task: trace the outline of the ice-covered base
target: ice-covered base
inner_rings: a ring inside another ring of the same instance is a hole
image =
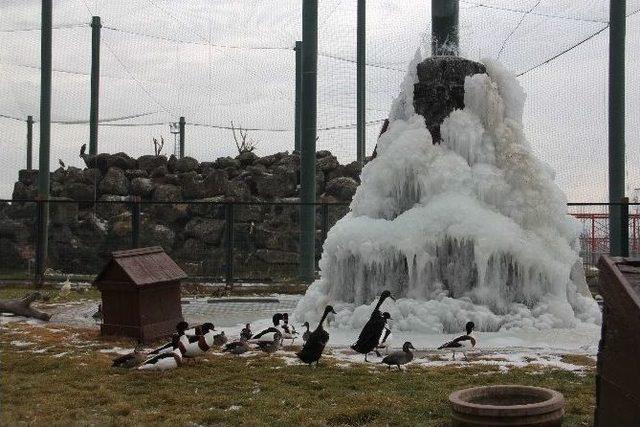
[[[521,123],[525,95],[514,77],[494,63],[485,61],[488,74],[469,76],[465,82],[465,109],[451,112],[441,125],[442,143],[434,146],[421,116],[412,113],[410,90],[405,89],[394,106],[388,131],[378,140],[378,157],[365,166],[350,212],[331,229],[325,243],[321,263],[321,279],[312,285],[298,305],[295,313],[298,320],[317,321],[326,304],[332,304],[338,312],[334,323],[340,328],[358,329],[367,321],[377,297],[385,288],[400,300],[387,306],[398,330],[428,333],[461,332],[466,321],[473,320],[480,331],[491,331],[527,328],[542,330],[576,327],[582,323],[600,324],[599,306],[588,295],[578,254],[579,228],[566,213],[566,199],[553,180],[553,171],[531,154]],[[408,89],[415,72],[411,69],[403,86]]]

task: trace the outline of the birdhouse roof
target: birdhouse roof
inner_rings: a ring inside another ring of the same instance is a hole
[[[112,253],[112,258],[99,275],[95,278],[94,283],[98,283],[104,281],[122,281],[127,279],[138,286],[174,281],[187,278],[187,274],[167,255],[160,246],[150,247],[130,250],[116,251]]]

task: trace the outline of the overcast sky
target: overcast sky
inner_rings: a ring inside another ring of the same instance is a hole
[[[53,121],[80,122],[88,120],[91,29],[87,26],[92,15],[102,16],[102,69],[100,115],[103,121],[137,115],[143,116],[109,124],[160,124],[136,127],[103,125],[100,129],[100,152],[125,151],[135,156],[153,153],[152,137],[165,136],[167,153],[173,150],[168,123],[183,115],[187,118],[187,153],[203,161],[235,153],[231,131],[209,127],[236,125],[267,130],[249,132],[258,143],[258,155],[293,149],[295,55],[292,48],[301,35],[301,0],[54,0],[53,91]],[[468,58],[496,57],[516,74],[528,95],[524,118],[527,134],[536,154],[556,169],[557,181],[571,201],[605,201],[607,197],[607,122],[608,0],[461,0],[461,53]],[[343,162],[355,159],[355,66],[356,0],[321,0],[319,15],[319,66],[318,127],[335,129],[319,131],[318,149],[331,149]],[[385,118],[411,57],[420,44],[429,42],[430,0],[379,0],[367,3],[367,119],[373,122],[367,129],[368,152],[374,147],[380,119]],[[5,0],[0,3],[0,115],[22,119],[39,114],[39,30],[40,0]],[[627,184],[629,196],[640,183],[640,101],[639,86],[640,16],[640,12],[627,18]],[[26,123],[0,117],[0,197],[10,197],[18,169],[25,166]],[[89,138],[86,124],[57,124],[52,127],[51,169],[56,169],[58,158],[71,165],[81,165],[78,149]],[[603,29],[600,33],[564,55],[544,65],[538,65]],[[640,0],[627,0],[628,14],[640,9]],[[37,166],[38,129],[35,125],[35,162]]]

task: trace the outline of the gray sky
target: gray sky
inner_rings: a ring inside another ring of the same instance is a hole
[[[142,127],[100,126],[100,151],[125,151],[135,156],[153,152],[152,138],[164,135],[169,152],[172,140],[167,123],[184,114],[190,124],[187,128],[187,153],[203,161],[235,153],[231,131],[208,126],[229,126],[231,120],[245,127],[278,130],[283,132],[253,131],[249,135],[258,141],[258,155],[293,149],[294,58],[292,47],[301,34],[300,1],[282,0],[54,0],[53,95],[53,121],[87,121],[89,108],[90,15],[102,16],[102,72],[100,113],[102,120],[144,114],[140,117],[111,124],[162,124]],[[519,77],[528,96],[524,121],[533,150],[556,170],[557,181],[571,201],[605,201],[607,196],[607,93],[608,29],[568,53]],[[608,0],[461,0],[461,49],[467,58],[497,57],[516,74],[523,73],[606,27]],[[355,63],[356,0],[321,0],[319,15],[319,62],[318,127],[323,128],[348,127],[319,131],[318,149],[331,149],[344,162],[355,158]],[[429,0],[379,0],[369,3],[367,23],[367,121],[384,119],[415,49],[429,39]],[[39,111],[39,0],[4,0],[0,5],[0,115],[25,119],[30,114],[37,119]],[[640,12],[627,19],[627,163],[628,193],[640,185],[639,81]],[[26,123],[0,117],[0,197],[10,197],[17,170],[25,165]],[[80,145],[87,142],[88,128],[83,124],[57,124],[52,127],[52,168],[56,168],[58,158],[71,165],[82,165],[77,155]],[[380,123],[372,123],[367,132],[368,151],[372,151]],[[628,14],[640,9],[640,0],[628,0]],[[37,161],[37,127],[34,165]]]

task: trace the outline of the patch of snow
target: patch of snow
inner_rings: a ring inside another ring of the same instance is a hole
[[[60,358],[70,353],[71,352],[65,351],[67,352],[63,352],[50,356],[56,358]]]
[[[15,340],[16,341],[11,341],[10,344],[16,347],[26,347],[34,345],[35,343],[32,342]]]
[[[243,407],[239,405],[231,405],[229,408],[225,409],[225,412],[230,411],[238,411]]]

